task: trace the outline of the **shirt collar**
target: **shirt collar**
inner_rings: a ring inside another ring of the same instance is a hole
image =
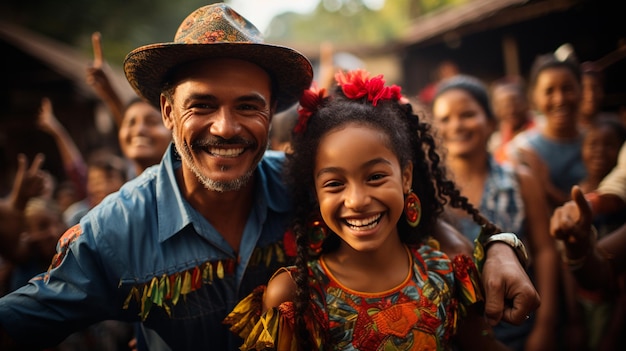
[[[158,215],[158,238],[161,243],[178,233],[188,225],[193,225],[193,219],[202,217],[183,197],[178,186],[176,178],[176,170],[181,167],[182,162],[176,151],[172,142],[166,152],[157,170],[156,183],[156,199]],[[255,192],[255,207],[261,224],[265,219],[268,208],[276,212],[285,213],[290,212],[289,198],[286,194],[286,189],[281,177],[284,160],[284,154],[267,152],[257,167],[255,179],[256,183]]]

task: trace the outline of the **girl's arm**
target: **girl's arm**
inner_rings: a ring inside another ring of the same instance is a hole
[[[263,296],[263,313],[274,307],[278,307],[281,303],[294,300],[296,295],[296,290],[297,286],[290,273],[287,269],[282,268],[275,273],[268,283],[267,287]]]

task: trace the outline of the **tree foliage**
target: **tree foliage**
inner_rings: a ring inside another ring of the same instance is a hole
[[[381,9],[371,9],[361,0],[322,0],[311,14],[286,13],[275,17],[268,28],[267,35],[272,41],[287,42],[297,42],[301,44],[314,44],[323,41],[329,41],[340,44],[360,43],[367,44],[380,44],[395,36],[406,26],[410,19],[405,10],[410,0],[399,0],[393,1],[393,6],[389,5],[392,1],[386,1],[386,5]]]
[[[96,31],[102,34],[103,53],[107,62],[120,66],[128,51],[145,44],[170,41],[182,19],[198,7],[220,1],[194,0],[177,1],[165,0],[65,0],[61,1],[41,0],[5,0],[0,3],[0,20],[14,23],[76,47],[87,55],[91,54],[91,34]],[[381,9],[372,9],[367,6],[373,0],[320,0],[316,10],[309,14],[286,13],[275,17],[266,33],[271,41],[318,44],[323,41],[356,45],[374,45],[384,43],[398,36],[416,16],[429,12],[450,4],[458,4],[471,0],[386,0]]]
[[[65,0],[61,1],[39,0],[4,0],[0,5],[0,20],[16,24],[73,46],[89,55],[91,51],[91,33],[98,31],[102,36],[103,55],[109,63],[120,66],[126,54],[136,47],[150,43],[171,41],[181,21],[191,12],[198,7],[219,1],[195,0],[176,1],[166,0]]]
[[[313,13],[309,14],[286,13],[278,16],[271,22],[267,32],[268,38],[273,41],[290,43],[295,41],[300,45],[317,44],[323,41],[328,41],[338,44],[359,45],[377,45],[382,44],[400,36],[413,20],[419,16],[450,6],[462,4],[472,0],[385,0],[382,9],[372,9],[367,6],[368,0],[321,0]]]

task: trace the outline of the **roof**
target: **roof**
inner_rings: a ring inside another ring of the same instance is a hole
[[[25,53],[35,58],[48,66],[53,70],[73,81],[81,90],[90,92],[95,94],[92,88],[86,82],[86,77],[85,68],[91,64],[91,59],[87,57],[74,48],[66,44],[59,42],[16,25],[1,21],[0,24],[0,40],[4,41],[18,48]],[[110,75],[111,83],[124,102],[135,94],[126,79],[121,69],[114,67],[108,67]]]
[[[461,5],[451,6],[419,17],[410,25],[405,34],[395,43],[402,46],[420,44],[433,40],[438,41],[446,40],[446,36],[458,31],[457,35],[465,35],[476,32],[492,29],[538,17],[556,11],[564,11],[582,0],[474,0]]]

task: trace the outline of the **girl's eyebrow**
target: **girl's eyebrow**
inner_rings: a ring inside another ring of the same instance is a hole
[[[387,165],[391,165],[390,161],[384,158],[380,157],[378,157],[364,163],[361,167],[363,169],[368,168],[374,165],[378,164],[383,163]],[[323,168],[318,171],[316,175],[316,178],[318,178],[322,175],[326,173],[337,173],[339,172],[343,169],[339,167],[326,167],[328,168]]]

